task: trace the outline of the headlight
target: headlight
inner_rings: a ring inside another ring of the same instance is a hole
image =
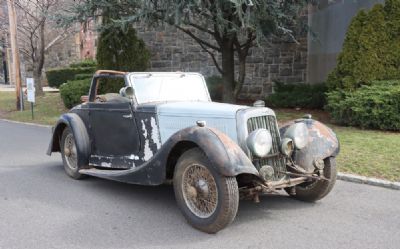
[[[271,135],[269,131],[265,129],[258,129],[251,132],[246,141],[248,147],[253,154],[258,157],[266,157],[271,150],[272,146],[272,139]]]
[[[292,139],[296,148],[300,150],[305,147],[308,143],[309,135],[307,126],[303,123],[295,123],[288,128],[283,137]]]
[[[285,155],[289,157],[291,157],[292,154],[294,150],[294,143],[292,139],[288,138],[283,138],[281,142],[281,152]]]

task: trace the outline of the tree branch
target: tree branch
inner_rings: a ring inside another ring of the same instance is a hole
[[[188,35],[200,44],[208,47],[219,52],[222,50],[219,47],[215,46],[210,43],[203,40],[194,35],[191,31],[187,29],[175,24],[174,26],[178,29],[182,31]]]

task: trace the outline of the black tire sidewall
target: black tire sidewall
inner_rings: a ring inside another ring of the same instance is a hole
[[[175,197],[179,207],[187,220],[190,220],[191,225],[201,230],[210,233],[214,233],[218,231],[211,231],[210,228],[212,225],[216,223],[219,217],[225,208],[228,208],[225,203],[224,198],[227,194],[226,187],[224,184],[224,177],[219,174],[211,164],[208,159],[201,150],[197,149],[191,149],[184,153],[179,160],[175,168],[174,177],[174,185]],[[217,187],[218,195],[218,201],[216,209],[210,217],[206,218],[201,218],[192,213],[192,211],[188,208],[182,192],[182,179],[183,173],[185,169],[194,163],[201,165],[205,167],[209,170],[213,177]]]
[[[72,134],[76,146],[76,141],[74,136],[70,128],[68,127],[66,128],[65,128],[62,134],[62,137],[60,142],[61,144],[60,149],[61,147],[61,152],[64,169],[67,175],[74,179],[80,179],[84,176],[78,172],[80,168],[78,164],[76,170],[72,169],[69,167],[68,166],[64,152],[65,141],[66,137],[70,134]],[[77,156],[77,162],[79,162],[79,153]]]

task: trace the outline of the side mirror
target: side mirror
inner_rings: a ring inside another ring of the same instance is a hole
[[[134,91],[133,87],[129,86],[128,86],[121,88],[119,93],[120,93],[121,96],[124,97],[131,99],[133,99],[134,95]]]

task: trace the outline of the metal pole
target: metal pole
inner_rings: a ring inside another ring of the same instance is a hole
[[[32,121],[34,118],[34,104],[35,103],[31,102],[31,107]]]
[[[16,93],[16,105],[17,109],[23,111],[24,108],[23,101],[21,93],[21,82],[20,63],[19,52],[17,40],[16,13],[15,14],[14,0],[7,0],[9,20],[10,32],[10,42],[12,53],[13,65],[14,77]]]

